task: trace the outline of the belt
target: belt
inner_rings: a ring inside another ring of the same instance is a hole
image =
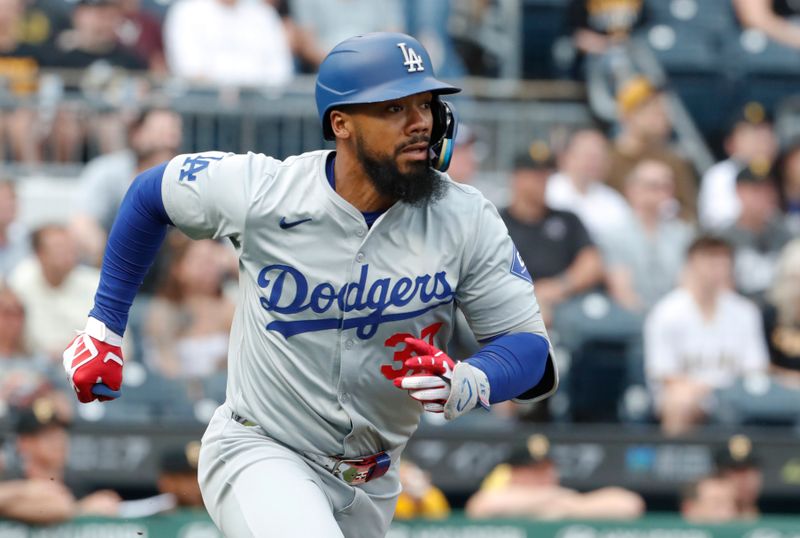
[[[350,485],[355,485],[364,483],[384,475],[389,470],[391,463],[391,457],[385,451],[360,458],[348,459],[305,452],[302,454],[308,459],[318,464],[334,475]],[[258,424],[233,412],[230,417],[235,421],[247,427],[259,426]]]
[[[243,425],[248,427],[252,427],[259,426],[258,424],[254,422],[244,418],[237,414],[232,412],[231,417],[233,420]]]
[[[387,472],[391,464],[391,457],[386,452],[382,452],[361,458],[353,459],[347,459],[331,456],[325,456],[312,453],[304,452],[305,456],[312,461],[320,465],[334,475],[350,485],[355,485],[364,483],[382,476]]]

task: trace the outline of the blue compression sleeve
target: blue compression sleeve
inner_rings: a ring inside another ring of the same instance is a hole
[[[95,304],[89,315],[105,323],[108,328],[119,335],[123,335],[127,322],[129,311],[135,296],[164,239],[168,225],[172,224],[165,210],[161,193],[162,178],[168,163],[164,163],[140,174],[132,183],[121,205],[109,236],[102,265],[100,281],[95,298]]]
[[[518,397],[539,383],[544,374],[550,347],[544,337],[531,333],[517,333],[504,335],[496,339],[465,361],[486,373],[490,388],[490,403],[497,403]]]

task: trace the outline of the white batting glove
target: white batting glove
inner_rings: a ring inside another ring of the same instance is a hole
[[[409,391],[411,397],[421,402],[425,411],[444,414],[446,420],[452,420],[464,414],[478,405],[488,409],[490,389],[486,375],[480,370],[465,362],[456,363],[442,351],[424,341],[408,337],[405,341],[418,355],[405,361],[405,366],[412,371],[412,375],[394,380],[395,386]]]

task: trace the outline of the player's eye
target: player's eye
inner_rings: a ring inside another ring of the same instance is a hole
[[[429,101],[422,104],[422,108],[428,110],[426,109],[431,109],[432,105],[432,101]]]
[[[397,104],[387,105],[387,111],[391,113],[397,113],[402,111],[403,107]]]

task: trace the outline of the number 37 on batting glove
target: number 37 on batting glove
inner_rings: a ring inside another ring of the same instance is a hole
[[[488,409],[490,390],[488,380],[483,371],[465,362],[456,363],[442,351],[422,340],[407,337],[405,341],[411,351],[418,355],[408,359],[403,364],[413,373],[408,376],[395,379],[394,383],[396,387],[408,390],[411,397],[421,402],[425,411],[444,414],[445,419],[452,420],[464,414],[478,405]]]
[[[123,361],[121,348],[122,338],[108,329],[104,323],[94,318],[89,318],[84,330],[80,331],[63,353],[63,366],[80,402],[87,403],[97,399],[102,401],[115,399],[121,395]]]

